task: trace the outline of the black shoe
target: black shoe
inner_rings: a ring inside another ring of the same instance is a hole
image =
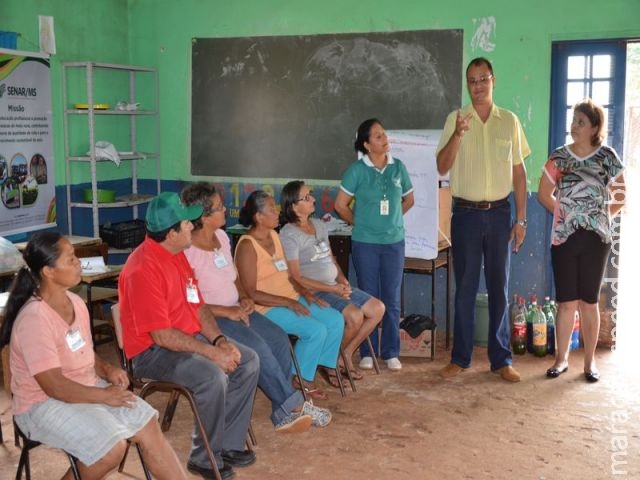
[[[210,480],[216,480],[217,477],[213,469],[201,467],[196,465],[191,462],[187,462],[187,468],[189,472],[199,475],[205,479]],[[231,479],[235,476],[235,472],[230,464],[224,462],[223,468],[218,468],[220,476],[223,480],[227,480]]]
[[[243,467],[248,466],[252,464],[256,461],[256,455],[253,451],[247,450],[242,451],[234,450],[222,450],[222,457],[225,463],[238,467]]]
[[[546,371],[546,376],[549,378],[556,378],[560,376],[562,374],[568,371],[568,366],[566,366],[562,369],[550,368]]]
[[[600,378],[600,376],[599,372],[584,372],[585,379],[589,382],[592,383],[598,382]]]

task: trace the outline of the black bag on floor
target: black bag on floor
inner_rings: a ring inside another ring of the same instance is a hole
[[[435,326],[433,320],[429,317],[425,315],[419,314],[410,314],[403,319],[399,324],[400,328],[404,330],[413,338],[418,337],[423,331],[428,330],[433,330]]]

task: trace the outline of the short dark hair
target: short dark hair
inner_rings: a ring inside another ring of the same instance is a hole
[[[298,201],[301,188],[305,185],[304,181],[296,180],[288,183],[284,186],[281,192],[280,199],[281,211],[280,215],[282,223],[298,223],[299,218],[293,208]]]
[[[267,199],[272,196],[262,190],[256,190],[250,194],[246,201],[244,206],[241,209],[239,215],[239,222],[246,227],[253,227],[256,225],[255,216],[258,212],[262,212],[265,206]]]
[[[604,112],[603,108],[593,102],[592,98],[587,98],[577,103],[574,107],[574,112],[581,112],[588,118],[592,126],[598,128],[591,138],[591,146],[600,146],[604,140],[605,136]]]
[[[146,236],[158,243],[160,243],[164,241],[168,235],[170,231],[174,230],[179,233],[181,230],[181,222],[177,222],[177,223],[173,225],[166,229],[156,232],[152,232],[146,227]]]
[[[360,152],[364,154],[369,154],[365,147],[363,143],[369,143],[370,135],[372,127],[376,124],[383,125],[377,118],[370,118],[361,123],[359,127],[358,127],[356,139],[354,145],[356,152]]]
[[[213,184],[206,182],[197,182],[187,186],[182,190],[180,195],[183,203],[188,206],[195,205],[199,205],[203,207],[203,215],[197,219],[191,221],[194,227],[194,231],[203,228],[202,217],[211,214],[211,197],[219,193]]]
[[[493,68],[491,63],[487,58],[483,57],[476,57],[470,61],[467,67],[465,72],[465,76],[467,76],[469,70],[472,66],[477,67],[484,65],[486,65],[488,68],[492,76],[494,73]]]

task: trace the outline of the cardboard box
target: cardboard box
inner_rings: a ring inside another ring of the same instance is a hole
[[[400,328],[400,357],[414,357],[431,358],[431,330],[424,330],[418,337],[412,338],[407,332]]]
[[[601,309],[600,313],[601,321],[597,344],[598,348],[613,350],[615,347],[614,329],[616,326],[616,311],[609,309],[602,311]]]
[[[438,242],[439,244],[444,241],[450,243],[451,233],[451,224],[452,198],[450,188],[446,187],[441,187],[439,190],[439,222]]]

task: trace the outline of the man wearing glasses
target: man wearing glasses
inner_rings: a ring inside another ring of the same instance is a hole
[[[449,114],[437,150],[437,167],[440,174],[450,172],[451,190],[454,199],[451,225],[452,249],[456,285],[453,347],[451,361],[439,374],[444,378],[454,377],[470,367],[473,348],[476,297],[483,263],[489,303],[488,354],[492,371],[498,373],[505,381],[518,382],[521,376],[512,366],[508,312],[508,283],[511,248],[516,254],[524,241],[526,230],[526,172],[523,161],[531,153],[522,126],[514,113],[493,104],[495,80],[491,63],[485,58],[480,57],[472,60],[465,71],[471,104]],[[513,188],[515,204],[515,218],[512,223],[509,195]]]

